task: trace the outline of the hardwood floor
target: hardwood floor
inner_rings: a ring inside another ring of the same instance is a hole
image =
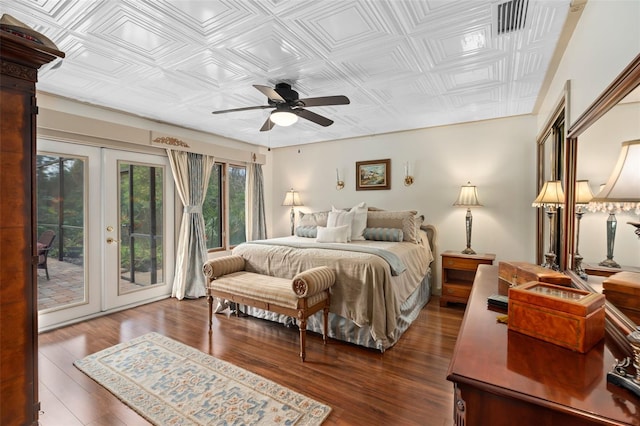
[[[207,327],[207,305],[205,299],[179,301],[172,298],[47,332],[39,335],[39,372],[41,409],[40,424],[44,426],[103,425],[148,425],[145,420],[73,366],[73,361],[95,352],[152,331],[160,333],[253,372],[331,406],[333,410],[324,425],[452,425],[453,385],[446,380],[446,373],[464,312],[461,306],[441,307],[435,296],[421,312],[418,318],[396,345],[384,353],[329,339],[325,347],[319,334],[307,333],[307,361],[301,364],[298,354],[298,330],[255,318],[239,318],[218,314],[214,316],[213,339],[209,338]]]

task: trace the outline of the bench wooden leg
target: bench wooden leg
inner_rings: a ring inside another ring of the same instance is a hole
[[[211,296],[207,296],[208,309],[209,315],[209,321],[208,319],[209,325],[209,332],[212,332],[212,324],[213,304],[213,297]]]
[[[304,362],[306,357],[305,344],[306,346],[306,319],[303,315],[299,318],[300,320],[299,324],[300,338],[300,355],[302,362]]]

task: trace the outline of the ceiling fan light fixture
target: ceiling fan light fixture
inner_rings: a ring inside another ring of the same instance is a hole
[[[273,111],[270,115],[270,120],[277,125],[286,127],[292,125],[298,121],[298,116],[292,112],[288,111]]]

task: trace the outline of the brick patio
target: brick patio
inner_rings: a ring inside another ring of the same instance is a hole
[[[69,262],[59,261],[57,259],[49,257],[47,261],[50,280],[46,279],[45,271],[37,269],[38,297],[38,309],[39,311],[65,305],[78,303],[84,301],[84,271],[83,267]],[[137,290],[144,286],[130,283],[130,282],[121,278],[120,283],[121,292],[128,292],[133,290]],[[141,281],[148,280],[148,273],[137,272],[136,279]]]

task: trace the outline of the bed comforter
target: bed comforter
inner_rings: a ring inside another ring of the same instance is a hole
[[[330,312],[349,319],[360,327],[368,326],[374,340],[386,346],[385,342],[393,340],[401,305],[418,287],[427,273],[433,256],[426,239],[424,243],[364,241],[359,241],[343,244],[326,244],[311,242],[306,238],[293,236],[245,243],[233,249],[233,254],[241,255],[245,260],[245,269],[252,272],[285,278],[291,278],[298,273],[307,269],[318,266],[329,266],[336,272],[336,283],[332,288]],[[393,268],[385,258],[399,259],[404,270],[396,275],[397,265]],[[368,251],[384,250],[389,253],[385,257]]]

